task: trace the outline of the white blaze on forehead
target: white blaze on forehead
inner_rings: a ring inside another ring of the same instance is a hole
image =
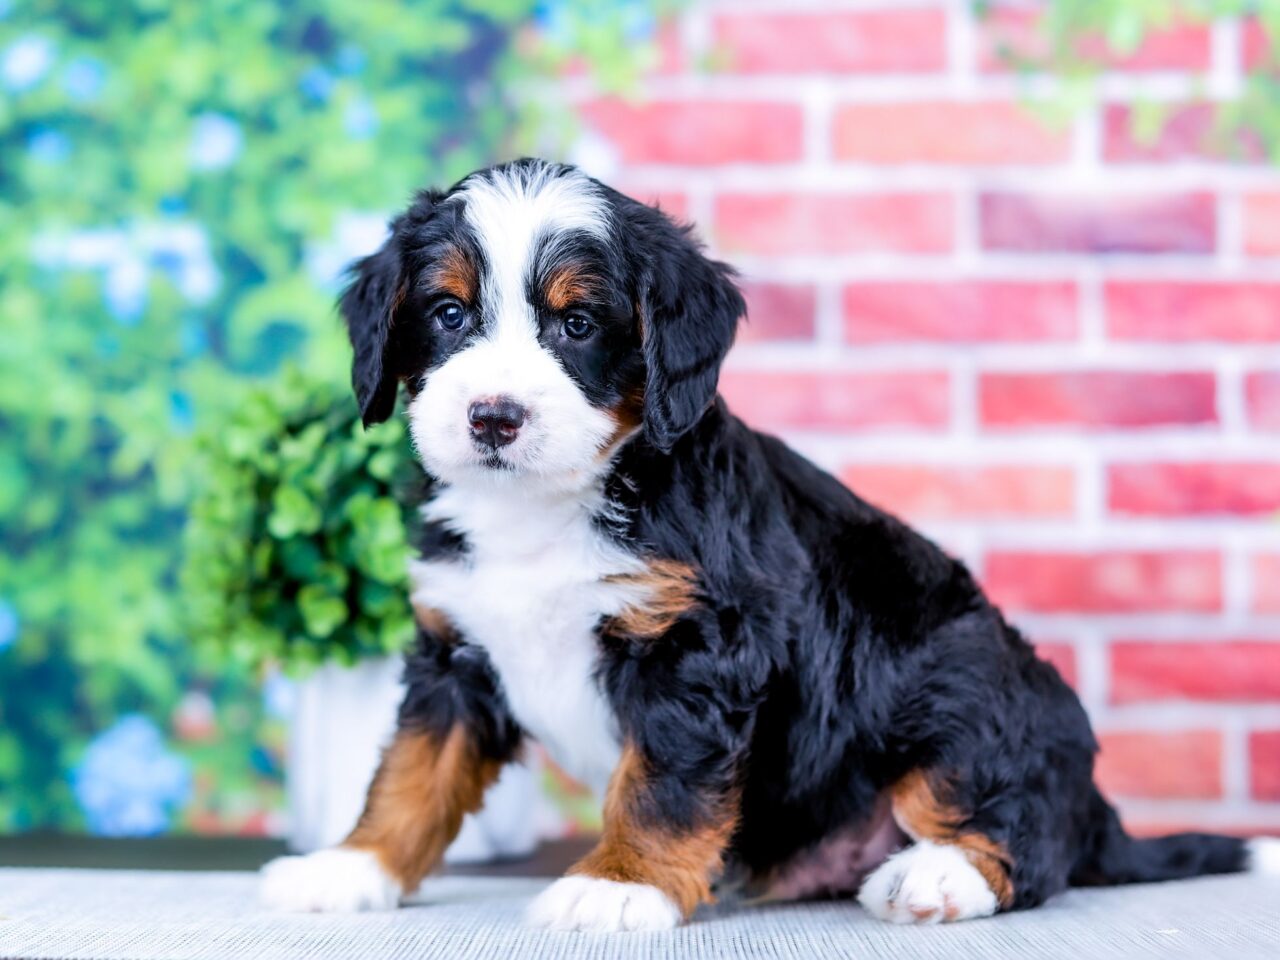
[[[469,178],[454,197],[464,203],[464,217],[474,231],[485,255],[486,267],[482,298],[495,328],[493,336],[503,336],[515,324],[524,335],[536,335],[532,310],[526,299],[526,283],[539,243],[549,242],[554,250],[555,235],[581,230],[602,240],[608,240],[610,211],[595,185],[581,171],[544,164],[538,164],[485,172]]]
[[[607,243],[610,230],[609,207],[598,186],[575,169],[544,164],[526,164],[472,175],[451,198],[462,205],[464,220],[473,232],[485,260],[480,298],[480,333],[428,374],[422,389],[409,407],[412,435],[423,462],[436,477],[449,483],[478,480],[487,487],[504,480],[470,434],[469,406],[480,398],[504,394],[526,409],[526,418],[515,441],[492,454],[525,483],[536,476],[547,489],[576,490],[595,481],[605,464],[600,455],[618,426],[607,410],[594,407],[552,349],[541,343],[534,307],[528,300],[528,281],[543,259],[555,256],[557,243],[584,233]]]

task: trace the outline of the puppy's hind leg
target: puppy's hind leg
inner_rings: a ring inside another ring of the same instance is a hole
[[[965,829],[966,815],[943,797],[927,773],[917,772],[906,776],[892,791],[894,819],[916,843],[890,857],[867,878],[858,894],[860,904],[878,918],[901,924],[930,924],[989,916],[1013,904],[1012,857],[1000,842],[972,827]]]

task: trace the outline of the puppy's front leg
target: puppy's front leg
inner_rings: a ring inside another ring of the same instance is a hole
[[[384,753],[368,792],[365,808],[355,828],[341,845],[309,855],[279,858],[263,868],[261,897],[269,907],[296,911],[352,911],[393,908],[436,866],[460,828],[464,814],[480,809],[485,791],[517,748],[520,735],[486,659],[477,648],[424,635],[406,667],[407,689],[396,734]]]
[[[732,795],[678,796],[670,791],[685,791],[652,771],[649,761],[634,744],[628,743],[611,779],[605,801],[603,837],[595,848],[533,902],[527,916],[532,925],[563,930],[621,931],[670,929],[689,916],[700,903],[712,901],[711,884],[721,868],[722,856],[736,825],[737,805]],[[697,808],[692,818],[676,808]]]

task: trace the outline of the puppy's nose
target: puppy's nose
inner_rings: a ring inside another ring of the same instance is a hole
[[[492,450],[512,443],[517,437],[520,428],[526,420],[527,410],[508,396],[479,400],[471,404],[468,411],[471,433],[474,440]]]

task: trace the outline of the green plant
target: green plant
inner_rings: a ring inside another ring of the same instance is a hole
[[[1153,31],[1189,24],[1208,25],[1227,18],[1254,19],[1269,40],[1270,62],[1248,73],[1238,94],[1214,100],[1214,120],[1205,145],[1227,156],[1253,145],[1261,148],[1273,163],[1280,163],[1280,0],[1050,0],[1038,25],[1039,42],[1030,51],[1009,43],[999,52],[1010,62],[1026,72],[1051,73],[1058,82],[1061,92],[1055,103],[1060,113],[1072,114],[1095,104],[1100,99],[1099,82],[1110,56],[1124,57],[1134,53]],[[1141,98],[1136,102],[1132,120],[1135,136],[1141,141],[1153,141],[1160,133],[1177,101]],[[1210,99],[1202,77],[1186,98],[1197,102]],[[982,0],[976,5],[981,14],[990,13],[997,4]]]
[[[365,430],[348,390],[323,381],[309,382],[294,370],[269,387],[254,391],[234,414],[201,436],[200,490],[189,508],[182,593],[192,640],[214,643],[238,662],[253,666],[275,661],[294,668],[330,660],[350,664],[363,657],[400,650],[413,635],[407,566],[410,554],[406,533],[412,522],[410,488],[421,476],[401,417]]]

